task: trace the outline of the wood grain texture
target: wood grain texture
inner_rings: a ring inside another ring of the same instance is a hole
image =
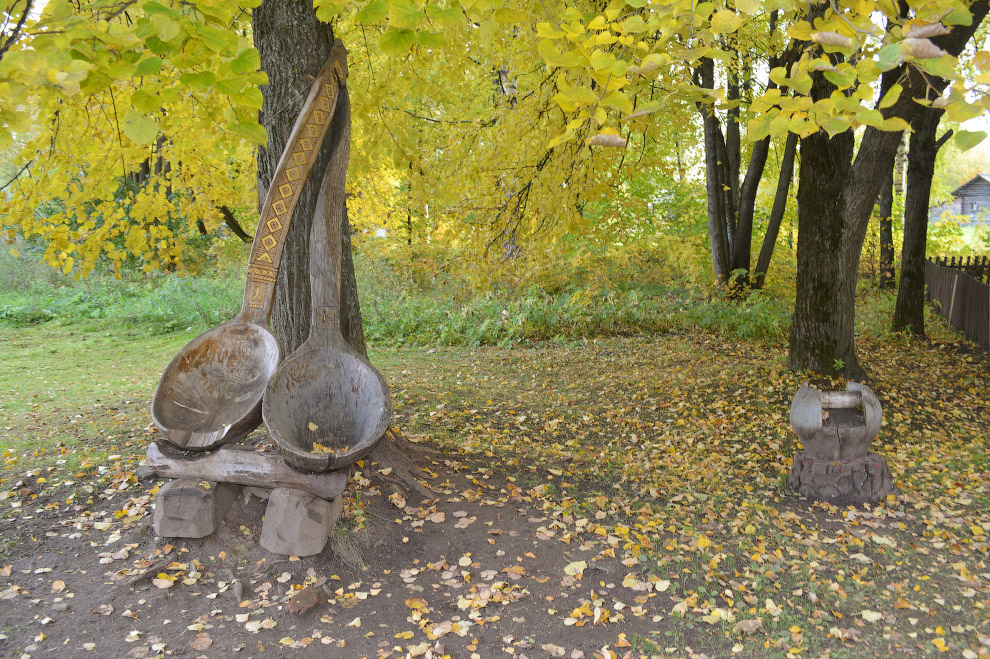
[[[341,104],[333,130],[331,159],[322,183],[310,238],[310,286],[312,294],[312,318],[309,338],[279,366],[269,382],[263,404],[263,418],[278,451],[294,466],[313,471],[324,471],[346,467],[367,454],[383,436],[391,418],[391,400],[386,382],[368,360],[345,341],[340,330],[341,230],[345,208],[345,183],[350,141],[349,103],[346,88],[341,91]]]
[[[238,488],[231,484],[211,482],[203,479],[191,479],[186,478],[168,482],[161,488],[156,496],[156,505],[153,520],[154,532],[160,537],[202,538],[211,534],[223,518],[236,495]]]
[[[312,556],[322,552],[328,540],[330,530],[342,514],[342,500],[339,496],[331,501],[322,499],[306,492],[289,488],[276,488],[272,493],[269,500],[259,541],[263,548],[274,553],[299,556]]]
[[[168,365],[153,396],[152,418],[167,440],[182,448],[193,450],[208,450],[221,444],[240,440],[261,423],[261,400],[266,386],[282,355],[278,341],[268,326],[275,286],[285,235],[303,184],[310,173],[324,136],[331,124],[339,90],[346,77],[346,52],[339,43],[314,83],[280,161],[273,186],[269,190],[252,249],[241,312],[231,320],[196,337]]]
[[[147,463],[160,476],[170,478],[202,479],[263,488],[289,487],[305,491],[324,499],[332,499],[340,495],[347,485],[348,471],[339,471],[318,474],[302,472],[289,467],[277,453],[258,452],[252,448],[237,446],[225,446],[208,453],[189,453],[178,450],[167,444],[152,443],[148,448]]]

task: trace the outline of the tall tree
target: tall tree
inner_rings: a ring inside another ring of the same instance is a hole
[[[921,110],[913,120],[908,155],[907,194],[905,202],[901,273],[892,325],[894,331],[909,331],[917,337],[925,337],[924,310],[925,266],[930,194],[938,150],[945,143],[951,131],[936,141],[936,133],[944,109],[929,107]]]

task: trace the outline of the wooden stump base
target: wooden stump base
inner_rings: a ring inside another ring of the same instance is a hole
[[[277,488],[272,491],[266,511],[260,540],[260,544],[270,552],[298,556],[309,556],[321,553],[327,542],[330,530],[340,517],[342,513],[343,504],[340,495],[328,501],[301,490],[286,488]]]
[[[178,479],[166,484],[158,491],[153,521],[154,531],[160,537],[200,538],[210,535],[214,531],[235,497],[239,488],[228,483],[219,483],[202,480]]]
[[[799,451],[794,457],[788,480],[789,484],[802,495],[834,504],[843,505],[868,503],[875,504],[888,495],[896,492],[892,475],[883,457],[870,453],[863,459],[836,461],[806,457],[803,451]]]

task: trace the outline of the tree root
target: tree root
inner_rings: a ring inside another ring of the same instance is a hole
[[[412,473],[417,467],[417,463],[423,460],[429,461],[429,456],[435,454],[435,450],[410,442],[400,432],[390,427],[382,440],[370,455],[371,460],[377,462],[380,467],[388,468],[392,470],[387,476],[383,476],[379,473],[377,477],[387,483],[414,491],[425,499],[431,499],[436,498],[436,494]]]

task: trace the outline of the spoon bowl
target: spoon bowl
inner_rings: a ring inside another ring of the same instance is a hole
[[[208,448],[238,439],[251,432],[261,421],[261,399],[266,386],[280,359],[281,349],[275,336],[267,327],[235,318],[196,337],[176,356],[165,370],[154,395],[152,405],[152,417],[157,426],[168,430],[168,437],[174,443],[191,450]]]
[[[263,409],[265,421],[273,440],[288,463],[310,471],[327,471],[342,468],[362,458],[371,450],[387,429],[391,414],[390,395],[381,375],[359,355],[341,351],[329,351],[320,346],[307,347],[304,343],[301,349],[285,360],[271,378]]]

